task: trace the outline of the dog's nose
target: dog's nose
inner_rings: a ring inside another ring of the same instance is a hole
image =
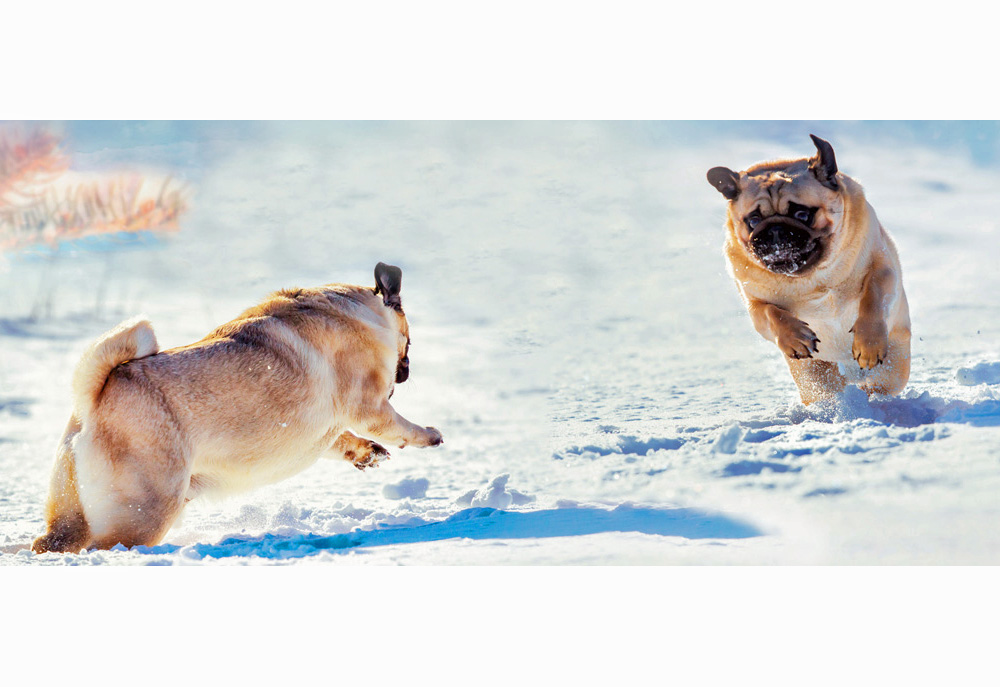
[[[790,247],[803,247],[809,242],[809,234],[798,227],[779,223],[771,223],[755,231],[751,237],[751,242],[756,246],[771,246],[786,245]]]

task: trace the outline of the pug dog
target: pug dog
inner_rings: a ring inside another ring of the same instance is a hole
[[[839,171],[831,143],[811,135],[817,151],[813,157],[757,163],[741,173],[719,166],[708,171],[707,179],[728,200],[725,251],[730,271],[758,333],[776,344],[784,355],[804,405],[839,394],[849,382],[872,394],[897,395],[907,383],[910,369],[910,320],[897,249],[857,182]]]
[[[278,291],[196,343],[160,352],[151,326],[147,320],[129,320],[101,337],[83,354],[73,377],[74,412],[58,447],[46,510],[47,532],[33,543],[34,552],[78,552],[82,549],[158,544],[190,500],[202,495],[231,493],[278,481],[302,471],[321,457],[344,458],[362,470],[389,456],[383,445],[427,447],[443,443],[438,429],[416,425],[399,415],[388,402],[395,386],[409,377],[410,332],[400,299],[401,269],[380,262],[375,269],[375,288],[340,284]]]

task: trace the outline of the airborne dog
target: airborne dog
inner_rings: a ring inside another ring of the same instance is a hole
[[[383,445],[428,447],[443,443],[440,431],[404,420],[388,402],[395,385],[409,378],[409,328],[400,301],[401,269],[380,262],[375,269],[375,288],[336,284],[316,288],[279,291],[194,344],[159,352],[151,325],[145,320],[127,321],[98,339],[80,359],[73,378],[74,411],[58,448],[46,510],[47,532],[33,543],[35,553],[158,544],[189,501],[203,494],[232,492],[282,480],[308,467],[321,456],[345,458],[362,470],[389,455]]]
[[[910,319],[896,246],[867,201],[860,184],[838,171],[834,150],[828,142],[811,135],[818,152],[811,158],[762,162],[738,173],[722,166],[708,170],[707,179],[728,201],[725,252],[731,272],[757,331],[783,352],[804,404],[840,393],[848,383],[855,383],[869,394],[898,394],[906,385],[910,369]]]

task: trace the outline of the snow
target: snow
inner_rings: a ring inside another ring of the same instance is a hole
[[[717,438],[711,446],[713,452],[729,454],[735,454],[740,442],[743,437],[743,429],[737,424],[733,424],[720,431]]]
[[[833,143],[842,170],[858,178],[899,248],[913,323],[913,371],[901,397],[869,400],[854,387],[834,401],[803,408],[778,350],[756,335],[727,273],[722,255],[724,200],[704,179],[707,168],[810,153],[809,129],[791,123],[562,123],[320,123],[241,126],[222,136],[217,125],[191,124],[144,144],[88,146],[86,123],[70,126],[82,171],[141,163],[175,175],[193,188],[191,210],[177,236],[126,244],[117,250],[78,250],[58,260],[1,258],[0,404],[0,565],[725,564],[995,564],[1000,562],[1000,299],[998,204],[1000,161],[989,156],[975,123],[825,123],[817,133]],[[368,283],[378,260],[403,267],[402,299],[412,326],[411,379],[396,389],[392,404],[409,420],[441,429],[443,447],[391,449],[391,459],[364,473],[343,462],[322,461],[289,480],[221,501],[195,501],[159,547],[38,556],[24,549],[43,530],[43,506],[56,443],[69,415],[71,370],[88,343],[123,319],[145,312],[163,348],[191,342],[275,289],[340,281]],[[27,316],[38,302],[46,314],[35,321]]]
[[[980,362],[973,365],[959,368],[956,374],[956,381],[960,384],[966,386],[971,386],[979,384],[1000,384],[1000,362]]]
[[[396,484],[388,484],[383,487],[382,493],[385,498],[392,500],[397,500],[405,498],[424,498],[430,483],[428,479],[424,478],[406,478]]]
[[[466,505],[475,508],[506,509],[513,505],[518,506],[525,505],[536,500],[534,496],[528,495],[506,487],[511,475],[505,474],[496,477],[484,488],[467,492],[458,498],[455,503],[459,505]]]

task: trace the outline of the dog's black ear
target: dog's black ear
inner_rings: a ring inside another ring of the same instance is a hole
[[[709,183],[713,186],[728,200],[732,201],[739,195],[738,178],[738,174],[725,167],[714,167],[708,171],[707,176]]]
[[[382,294],[384,305],[398,309],[402,306],[400,296],[402,272],[400,268],[380,262],[376,266],[374,272],[376,284],[374,291],[376,295],[380,293]]]
[[[838,190],[838,184],[836,176],[838,170],[835,155],[832,145],[828,142],[810,133],[810,136],[816,147],[818,152],[814,157],[810,159],[810,169],[820,183],[833,190]]]

